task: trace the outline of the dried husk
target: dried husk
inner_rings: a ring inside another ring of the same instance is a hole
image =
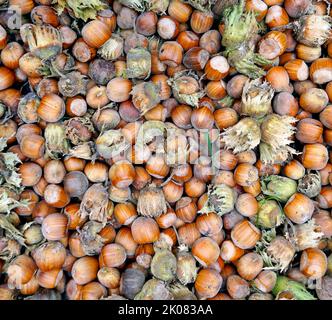
[[[86,142],[79,145],[72,147],[74,148],[69,149],[68,157],[74,157],[87,160],[93,160],[93,162],[96,158],[97,157],[94,143],[91,140],[90,142]]]
[[[104,245],[104,239],[98,234],[103,228],[103,224],[95,221],[89,221],[87,222],[86,222],[81,230],[78,230],[82,246],[84,251],[86,255],[91,256],[96,255],[100,253],[102,248]]]
[[[134,9],[136,11],[140,12],[145,11],[145,0],[119,0],[119,4],[120,3],[125,6]]]
[[[71,143],[75,145],[79,145],[90,141],[91,137],[95,132],[94,126],[93,125],[91,121],[91,115],[87,115],[83,117],[74,117],[69,119],[64,122],[66,133],[67,138],[69,139]]]
[[[63,76],[59,79],[58,84],[59,92],[65,97],[73,97],[82,94],[82,95],[86,95],[88,81],[89,81],[87,77],[79,72],[77,71],[73,71]]]
[[[204,90],[202,90],[198,81],[198,77],[194,74],[190,72],[179,72],[174,75],[174,77],[167,80],[167,82],[172,88],[172,92],[177,101],[180,103],[186,104],[194,107],[198,107],[199,101],[205,94]]]
[[[0,152],[0,185],[5,184],[8,188],[12,188],[14,192],[15,190],[19,191],[21,187],[21,180],[20,176],[17,172],[17,165],[21,162],[16,153],[8,152]],[[4,150],[6,146],[6,138],[0,138],[0,151]],[[4,191],[0,197],[2,201],[6,201],[6,196]],[[0,199],[0,212],[4,212],[1,209],[1,201]]]
[[[321,190],[321,177],[319,173],[309,173],[299,180],[297,190],[301,193],[311,198],[318,196]]]
[[[316,248],[320,245],[320,241],[325,235],[321,232],[321,228],[316,224],[315,219],[312,219],[307,222],[303,224],[298,225],[294,225],[289,231],[289,240],[293,242],[296,247],[297,251],[301,251],[310,248]]]
[[[262,79],[255,79],[257,80],[247,81],[243,89],[242,97],[241,112],[244,115],[255,117],[259,117],[264,116],[272,112],[272,106],[271,102],[274,94],[274,90],[269,83],[265,81],[263,83]]]
[[[58,123],[49,123],[46,127],[44,133],[45,140],[46,152],[49,157],[53,159],[58,159],[62,157],[64,155],[68,153],[69,149],[69,142],[66,137],[66,132],[65,128],[62,124]]]
[[[159,188],[153,185],[151,185],[146,187],[140,191],[137,203],[137,212],[144,216],[153,217],[157,217],[164,213],[166,213],[167,209],[167,205],[163,191]]]
[[[138,84],[133,87],[131,93],[132,97],[132,101],[135,107],[140,111],[141,115],[143,115],[150,110],[156,106],[160,101],[160,86],[150,81],[148,82],[143,82]]]
[[[327,15],[311,14],[313,15],[306,15],[302,16],[299,20],[292,24],[293,30],[295,31],[296,39],[299,42],[307,46],[312,47],[319,47],[323,45],[331,36],[332,28],[332,18]]]
[[[21,247],[22,247],[19,242],[13,239],[9,239],[8,237],[4,237],[0,238],[0,259],[8,263],[16,257],[21,254]]]
[[[143,0],[144,3],[147,11],[151,11],[156,13],[159,14],[166,14],[166,12],[170,2],[170,0]]]
[[[43,60],[48,60],[53,58],[59,54],[62,50],[62,37],[60,32],[55,28],[50,25],[41,25],[29,24],[29,26],[24,29],[26,39],[31,53]]]
[[[127,58],[126,62],[127,66],[127,71],[126,73],[128,78],[130,78],[145,79],[149,77],[151,70],[151,55],[149,51],[147,49],[143,48],[132,48],[127,54]]]
[[[287,270],[294,257],[296,252],[295,248],[292,243],[282,236],[277,236],[275,229],[272,229],[268,231],[262,231],[262,236],[260,240],[256,245],[256,250],[263,258],[265,269],[284,272],[283,271]]]
[[[211,6],[215,4],[217,0],[185,0],[184,2],[189,4],[194,8],[203,12],[210,12],[211,10]]]
[[[261,140],[270,146],[274,150],[278,150],[282,148],[286,147],[293,143],[292,137],[297,128],[292,125],[298,120],[294,118],[289,116],[282,116],[275,114],[271,114],[266,117],[263,121],[261,125]]]
[[[144,284],[144,285],[141,291],[135,296],[134,300],[173,300],[174,298],[166,286],[165,282],[162,281],[154,278],[149,280]]]
[[[196,264],[196,260],[191,253],[190,253],[186,250],[180,249],[180,250],[177,255],[177,265],[176,274],[177,278],[182,285],[186,285],[194,282],[197,276],[198,269],[199,269]]]
[[[192,291],[191,291],[185,286],[179,283],[176,283],[172,284],[168,287],[170,291],[174,298],[174,300],[197,300],[197,298]]]
[[[116,34],[112,34],[111,38],[106,41],[98,51],[99,55],[106,60],[112,61],[117,59],[123,54],[124,42],[123,38],[120,36]]]
[[[123,134],[118,130],[108,130],[100,134],[100,136],[96,139],[95,143],[96,145],[96,149],[99,155],[106,159],[109,159],[116,156],[130,148],[130,143],[126,140]]]
[[[208,198],[202,209],[198,212],[204,214],[209,214],[210,212],[214,212],[220,216],[221,216],[232,211],[234,208],[237,197],[236,191],[225,184],[220,184],[216,185],[208,185]]]
[[[238,153],[254,149],[260,142],[261,137],[261,133],[259,125],[257,121],[252,118],[248,117],[241,119],[238,123],[231,127],[226,129],[222,134],[221,132],[222,141],[224,142],[227,149],[232,149],[235,154]]]
[[[66,9],[73,13],[74,17],[86,21],[90,19],[95,19],[97,15],[97,12],[101,10],[106,9],[107,7],[106,3],[100,0],[80,0],[79,2],[75,0],[57,0],[57,10],[59,15]]]
[[[99,183],[97,184],[93,184],[85,193],[82,200],[80,207],[80,214],[83,220],[87,216],[92,220],[99,222],[105,225],[107,221],[108,217],[108,206],[109,202],[108,197],[108,193],[105,187],[101,186],[103,185]]]

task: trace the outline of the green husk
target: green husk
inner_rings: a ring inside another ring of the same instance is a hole
[[[69,9],[69,11],[72,11],[75,17],[82,20],[86,21],[90,19],[95,19],[98,11],[103,10],[107,8],[107,4],[102,1],[98,0],[58,0],[57,11],[59,15],[63,12],[65,8]]]
[[[285,217],[283,212],[280,206],[277,201],[270,199],[263,199],[258,202],[259,203],[259,207],[257,215],[253,218],[255,219],[255,224],[260,227],[267,229],[269,229],[277,227],[283,223]]]
[[[308,292],[304,285],[298,282],[292,280],[285,276],[279,276],[278,275],[276,284],[272,291],[273,295],[277,297],[281,293],[285,291],[287,291],[291,292],[295,299],[298,300],[316,300],[316,299],[312,294]]]
[[[238,72],[248,76],[249,78],[254,79],[259,78],[265,75],[266,73],[261,67],[271,64],[271,61],[254,52],[254,48],[250,47],[245,44],[243,44],[238,48],[229,49],[226,53],[229,63],[234,67],[235,67]]]
[[[244,0],[242,0],[237,4],[235,4],[225,9],[223,14],[224,18],[225,28],[223,32],[222,45],[228,48],[233,48],[238,46],[246,42],[253,36],[258,33],[258,25],[253,11],[248,12],[244,12]]]
[[[172,254],[172,252],[166,249],[156,249],[156,252],[151,262],[151,272],[153,276],[159,279],[167,282],[171,281],[175,278],[177,263],[176,257]]]
[[[234,208],[237,197],[237,194],[235,190],[224,184],[217,185],[208,185],[208,198],[202,209],[198,212],[203,214],[207,214],[211,212],[214,212],[221,216],[233,210]]]
[[[262,192],[266,195],[281,202],[287,202],[290,197],[297,191],[297,182],[289,178],[281,176],[276,175],[273,175],[262,178],[261,181]]]

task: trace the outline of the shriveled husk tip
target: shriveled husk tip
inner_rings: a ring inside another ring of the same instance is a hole
[[[123,134],[118,130],[108,130],[100,134],[100,136],[96,139],[95,143],[96,145],[96,149],[99,155],[106,159],[109,159],[118,155],[122,152],[126,151],[130,146],[130,144],[125,138]]]
[[[62,50],[62,37],[60,32],[55,28],[50,25],[36,25],[30,24],[25,30],[25,34],[30,50],[33,54],[41,59],[46,60],[50,59],[58,55]]]
[[[232,149],[234,153],[238,153],[254,149],[260,142],[261,137],[261,133],[259,125],[257,121],[252,118],[247,117],[242,119],[236,124],[232,127],[228,128],[221,134],[222,140],[224,142],[227,149]]]
[[[151,263],[151,272],[153,276],[159,279],[167,282],[171,281],[175,278],[177,263],[177,261],[175,257],[172,252],[166,249],[157,249],[154,256],[153,257]]]
[[[6,262],[6,263],[3,269],[6,269],[7,265],[16,257],[20,255],[22,246],[21,245],[17,240],[13,239],[10,239],[7,235],[7,237],[0,238],[0,248],[1,246],[0,255],[0,259]]]
[[[317,225],[314,218],[303,224],[296,225],[289,229],[288,236],[289,240],[295,245],[297,251],[301,251],[310,248],[316,248],[319,246],[320,240],[324,237],[324,233],[321,232],[321,228]]]
[[[69,142],[66,137],[65,127],[61,124],[57,123],[49,123],[46,127],[44,132],[45,140],[46,151],[48,156],[53,159],[57,159],[68,153],[69,149]]]
[[[207,214],[213,212],[221,216],[233,210],[237,198],[237,194],[235,190],[224,184],[220,184],[216,185],[209,185],[208,190],[208,198],[202,209],[198,213]]]
[[[58,84],[59,92],[65,97],[73,97],[82,94],[82,95],[86,95],[87,87],[88,82],[89,82],[88,78],[84,75],[77,71],[73,71],[63,76],[59,79]]]
[[[167,205],[163,191],[159,188],[154,186],[155,185],[150,185],[141,190],[138,198],[137,205],[137,210],[141,215],[151,217],[157,217],[164,213],[166,213],[167,209]]]
[[[79,211],[82,218],[89,216],[90,220],[92,220],[103,223],[105,225],[107,221],[108,217],[108,206],[109,202],[108,197],[108,193],[105,187],[101,186],[103,185],[99,183],[97,184],[93,184],[85,193],[82,200]]]
[[[64,10],[65,8],[69,9],[69,12],[73,13],[74,17],[86,21],[90,19],[95,19],[98,11],[102,10],[107,8],[106,3],[100,0],[79,0],[81,1],[73,0],[58,0],[57,3],[57,10],[58,14],[61,14]]]
[[[162,281],[154,278],[149,280],[144,284],[144,285],[141,291],[135,296],[134,300],[173,300],[174,298],[166,286],[165,282]]]
[[[272,229],[268,231],[263,230],[261,239],[260,239],[255,248],[256,252],[260,254],[264,262],[265,269],[273,270],[277,271],[279,270],[282,272],[286,270],[289,266],[295,255],[296,250],[292,243],[282,236],[276,236],[276,229]]]
[[[249,79],[246,83],[243,89],[242,97],[241,112],[244,116],[245,115],[256,117],[260,117],[272,112],[272,107],[271,102],[274,94],[274,90],[269,83],[260,79],[250,81]]]
[[[321,190],[321,177],[319,173],[315,173],[309,173],[299,180],[297,190],[301,193],[311,198],[318,196]]]
[[[151,70],[151,55],[149,51],[147,49],[143,48],[132,48],[127,54],[127,71],[126,73],[128,78],[132,78],[143,79],[149,77]]]

